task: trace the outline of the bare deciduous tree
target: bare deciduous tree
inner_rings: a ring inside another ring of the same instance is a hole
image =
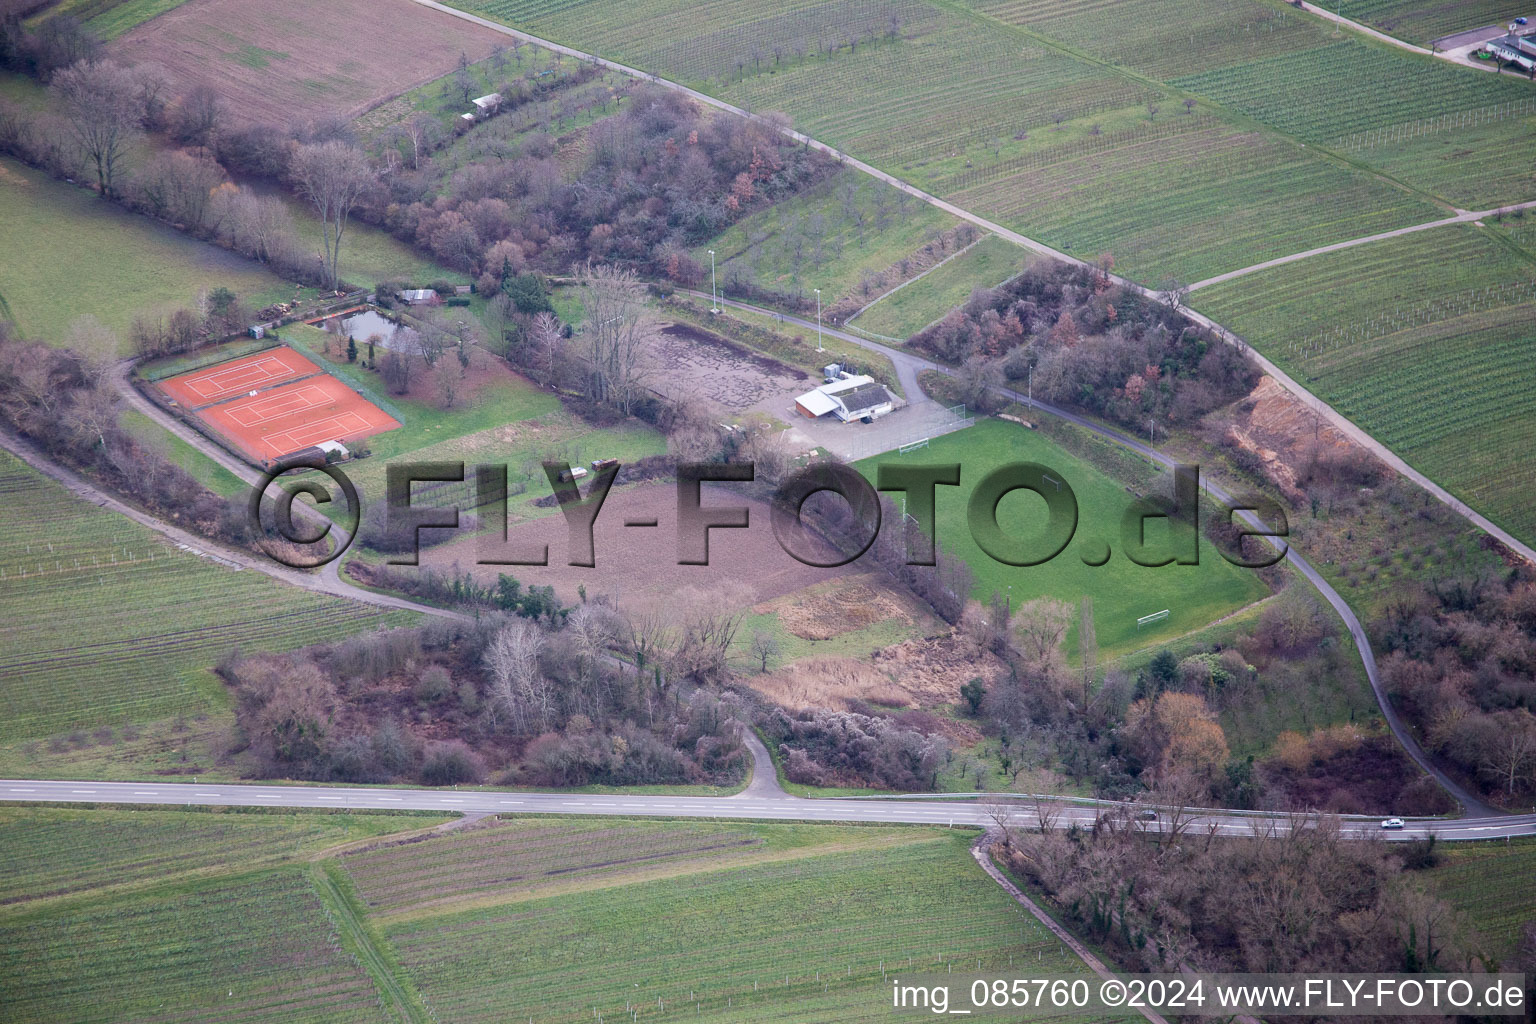
[[[111,61],[89,63],[82,61],[56,73],[51,86],[61,101],[67,124],[84,157],[93,167],[100,194],[109,199],[116,196],[116,178],[125,154],[140,131],[144,114],[137,82],[131,71]]]
[[[754,630],[750,642],[750,648],[752,655],[759,663],[759,672],[766,672],[768,661],[779,653],[780,647],[778,635],[766,630]]]
[[[592,399],[612,405],[626,415],[631,411],[645,376],[643,355],[654,334],[656,321],[647,304],[644,287],[633,272],[604,265],[586,267],[580,275],[585,321],[582,339],[588,366],[588,394]]]
[[[334,290],[340,285],[339,260],[342,243],[350,214],[374,179],[362,151],[340,141],[333,140],[325,143],[301,145],[296,149],[290,165],[290,174],[298,191],[314,205],[322,221],[327,285]]]
[[[554,695],[552,686],[539,669],[539,656],[545,646],[546,634],[532,622],[517,620],[498,632],[486,649],[484,661],[490,680],[493,709],[511,717],[514,730],[522,733],[547,729],[554,718]]]
[[[1021,604],[1013,614],[1013,634],[1024,657],[1032,666],[1043,667],[1051,665],[1059,658],[1061,643],[1073,619],[1073,610],[1070,604],[1050,598],[1043,597]]]

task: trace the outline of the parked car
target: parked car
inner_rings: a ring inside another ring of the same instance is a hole
[[[1381,828],[1387,830],[1402,830],[1405,826],[1404,821],[1400,818],[1392,817],[1381,822]]]

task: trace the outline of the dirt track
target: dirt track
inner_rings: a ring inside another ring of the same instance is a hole
[[[407,0],[328,0],[323,6],[296,0],[192,0],[131,30],[109,46],[110,53],[131,63],[152,62],[164,67],[173,81],[173,93],[183,94],[198,84],[212,86],[225,100],[231,119],[288,126],[309,119],[336,116],[354,117],[418,85],[452,71],[462,52],[472,60],[484,59],[501,37],[495,32],[444,14],[425,10]]]

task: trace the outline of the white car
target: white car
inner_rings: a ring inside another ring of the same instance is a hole
[[[1381,822],[1381,828],[1388,830],[1402,830],[1405,826],[1405,822],[1400,818],[1395,817],[1386,819]]]

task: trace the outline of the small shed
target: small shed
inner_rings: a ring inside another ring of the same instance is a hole
[[[497,110],[501,102],[501,94],[493,93],[472,100],[478,114],[482,117],[489,116]]]
[[[832,412],[837,408],[837,404],[833,399],[818,388],[804,394],[796,398],[795,403],[796,411],[801,415],[809,419],[815,419]]]
[[[435,305],[441,302],[440,295],[433,289],[406,289],[398,293],[400,300],[409,305]]]

